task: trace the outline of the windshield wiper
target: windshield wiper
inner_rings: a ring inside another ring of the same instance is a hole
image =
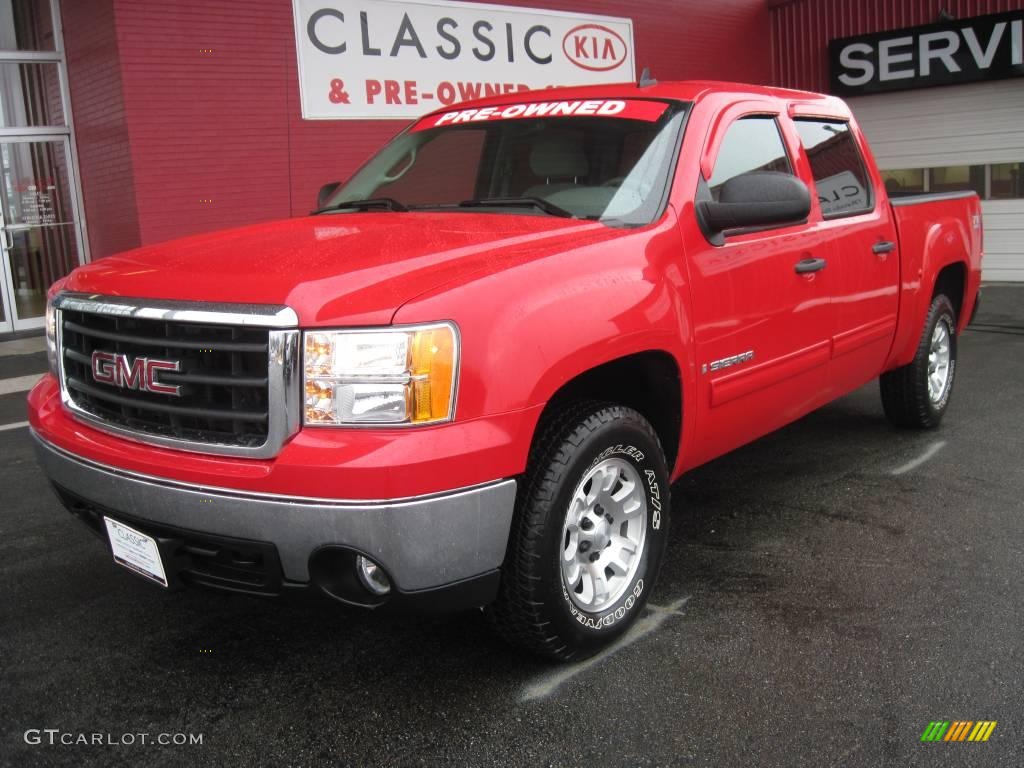
[[[312,214],[319,214],[328,212],[352,209],[361,211],[379,209],[401,212],[406,212],[409,210],[407,206],[400,202],[390,197],[377,197],[365,199],[346,201],[330,205],[320,209],[314,210]]]
[[[459,203],[458,207],[528,207],[537,209],[554,216],[569,218],[578,218],[574,213],[538,197],[494,197],[488,198],[466,200]]]

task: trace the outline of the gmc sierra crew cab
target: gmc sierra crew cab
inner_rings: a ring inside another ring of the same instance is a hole
[[[935,428],[947,410],[956,374],[958,337],[977,306],[982,255],[980,202],[972,192],[890,199],[858,124],[842,100],[810,93],[712,82],[642,82],[511,94],[440,109],[410,125],[343,184],[326,185],[311,215],[144,247],[81,266],[51,289],[46,329],[52,370],[29,395],[31,426],[39,461],[64,505],[98,534],[117,563],[165,589],[194,584],[259,595],[321,593],[353,606],[410,610],[482,607],[498,632],[518,645],[560,660],[584,657],[615,639],[636,619],[652,591],[666,549],[671,483],[684,472],[764,435],[878,377],[885,414],[899,427]]]

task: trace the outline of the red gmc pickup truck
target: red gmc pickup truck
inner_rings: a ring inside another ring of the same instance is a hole
[[[842,101],[826,96],[724,82],[639,83],[512,94],[446,108],[416,121],[343,184],[327,184],[312,215],[141,248],[79,268],[50,291],[48,334],[52,371],[29,394],[30,418],[39,460],[62,502],[104,540],[116,562],[166,589],[194,583],[251,594],[323,593],[349,605],[406,609],[484,607],[494,627],[512,642],[554,658],[580,658],[611,642],[636,620],[655,583],[666,545],[671,483],[685,471],[766,434],[878,377],[885,414],[900,427],[935,428],[947,409],[956,374],[957,342],[977,303],[983,246],[979,199],[969,192],[890,200],[858,125]]]

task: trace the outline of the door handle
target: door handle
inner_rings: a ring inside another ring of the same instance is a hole
[[[896,244],[891,241],[879,241],[872,248],[873,253],[877,255],[882,255],[891,252],[896,249]]]
[[[820,258],[805,258],[798,262],[795,266],[796,273],[801,274],[813,273],[821,270],[825,268],[827,264],[827,260]]]

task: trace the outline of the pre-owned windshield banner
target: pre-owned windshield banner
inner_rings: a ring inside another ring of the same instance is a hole
[[[463,2],[376,0],[293,0],[302,111],[304,119],[392,118],[412,119],[432,110],[474,98],[522,92],[556,86],[630,81],[635,79],[633,28],[631,19]]]
[[[417,131],[441,126],[479,123],[515,119],[583,116],[602,117],[615,117],[652,122],[657,120],[668,108],[665,102],[638,100],[597,99],[593,100],[561,100],[512,103],[475,109],[457,109],[425,117],[411,129]]]

